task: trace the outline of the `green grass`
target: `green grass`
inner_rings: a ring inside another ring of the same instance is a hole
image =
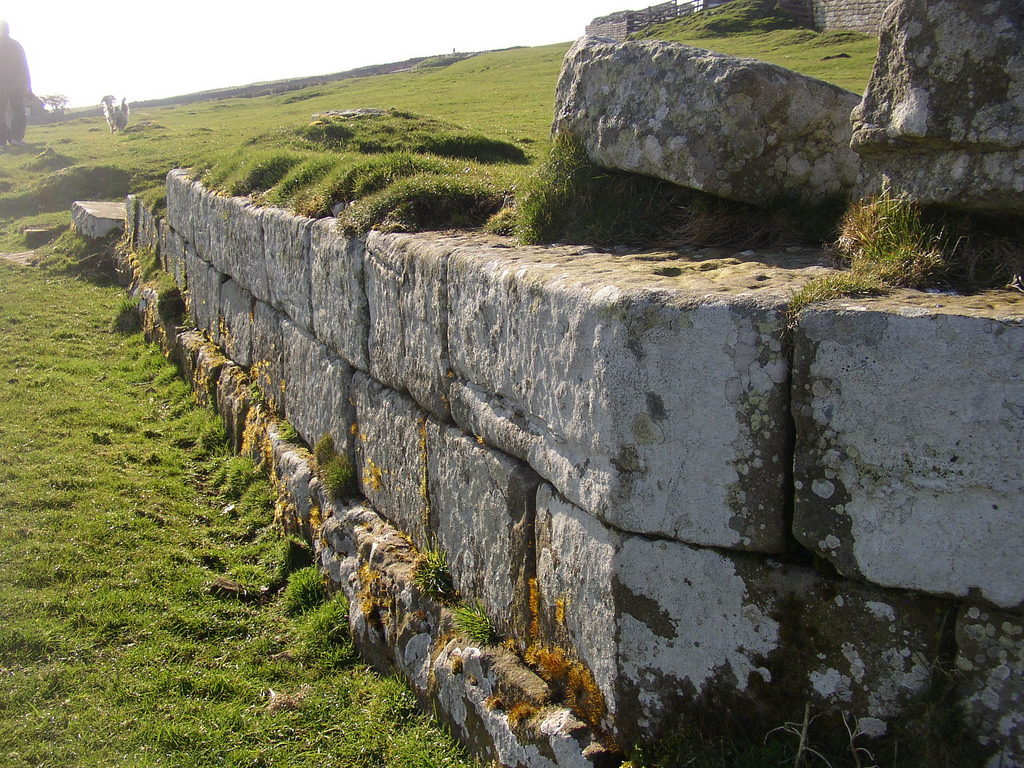
[[[456,600],[458,596],[449,567],[446,553],[434,545],[421,551],[413,573],[413,580],[424,594],[441,603],[449,604]]]
[[[839,30],[820,33],[802,27],[791,17],[780,11],[772,0],[735,0],[713,10],[684,17],[651,27],[633,35],[634,39],[651,39],[682,43],[730,55],[760,59],[835,84],[857,93],[863,93],[869,80],[878,49],[878,38],[853,32]]]
[[[198,407],[178,373],[138,332],[124,334],[114,326],[125,295],[101,269],[75,274],[58,258],[52,268],[28,269],[0,263],[0,472],[0,605],[4,606],[0,629],[0,764],[7,766],[203,766],[467,766],[471,764],[452,741],[418,713],[413,696],[401,682],[369,673],[356,659],[348,633],[345,600],[325,600],[318,574],[310,570],[308,546],[273,531],[272,488],[247,460],[230,455],[221,425],[213,413]],[[216,577],[230,578],[261,599],[250,601],[215,596],[208,588]]]
[[[474,603],[465,603],[455,606],[452,610],[454,623],[457,630],[470,641],[482,645],[497,644],[502,639],[500,634],[495,629],[489,618],[484,611],[482,603],[478,601]]]
[[[476,225],[517,189],[549,153],[555,86],[568,42],[534,48],[520,48],[477,55],[448,66],[347,80],[290,93],[134,110],[129,132],[112,136],[99,117],[75,117],[63,123],[29,126],[29,145],[0,155],[0,251],[25,251],[22,229],[28,226],[52,226],[69,222],[68,208],[75,199],[116,199],[128,193],[139,194],[149,206],[164,206],[164,179],[169,168],[218,169],[212,179],[233,193],[254,193],[265,203],[290,207],[307,215],[326,216],[337,203],[380,195],[350,217],[352,229],[365,228],[375,215],[392,228],[440,225]],[[702,31],[655,28],[648,35],[705,46],[724,52],[763,58],[856,90],[863,90],[878,43],[871,38],[835,33],[821,35],[799,30],[707,37],[720,27],[706,26]],[[389,145],[381,143],[370,157],[360,152],[360,141],[340,146],[315,141],[312,114],[359,109],[391,110],[393,123],[421,121],[428,128]],[[457,201],[472,201],[473,216],[452,220],[435,198],[451,191]],[[429,168],[410,174],[407,164],[410,155]],[[421,195],[428,201],[422,211],[410,202]],[[450,189],[443,189],[436,178],[451,179]],[[405,183],[394,191],[385,189],[400,179]],[[826,58],[844,53],[852,58]]]

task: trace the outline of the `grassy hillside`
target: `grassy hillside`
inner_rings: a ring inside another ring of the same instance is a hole
[[[70,202],[83,198],[115,198],[132,191],[158,201],[166,171],[173,167],[210,167],[223,162],[239,149],[277,130],[297,130],[308,124],[316,112],[365,108],[393,108],[446,121],[469,131],[514,144],[523,150],[531,164],[547,156],[555,86],[568,43],[532,48],[522,48],[484,54],[447,66],[350,79],[277,95],[135,109],[128,133],[112,136],[100,117],[83,117],[60,123],[29,127],[27,148],[9,149],[0,156],[0,250],[24,250],[21,230],[27,226],[50,227],[67,222]],[[694,27],[697,14],[685,25],[681,21],[648,30],[646,36],[680,41],[739,55],[762,58],[859,90],[867,80],[876,43],[872,38],[835,34],[818,36],[806,30],[777,30],[752,34],[714,24]],[[499,180],[502,191],[515,186],[530,169],[522,167]],[[260,149],[273,149],[273,142],[262,141]],[[829,58],[845,54],[852,58]]]
[[[819,33],[806,29],[785,29],[725,36],[711,36],[697,33],[675,22],[650,28],[642,34],[644,38],[679,42],[735,56],[759,59],[832,83],[857,93],[864,93],[878,49],[878,39],[853,32],[839,31]]]
[[[175,167],[211,167],[257,136],[279,129],[298,129],[308,124],[315,112],[368,108],[395,108],[446,120],[460,127],[519,145],[532,161],[546,153],[557,77],[568,43],[485,54],[447,67],[347,80],[274,96],[134,110],[128,133],[111,136],[102,118],[90,116],[61,123],[28,127],[26,148],[11,148],[0,155],[0,250],[17,251],[26,247],[20,233],[25,226],[51,226],[68,221],[71,201],[84,198],[112,199],[133,192],[159,198],[166,171]]]

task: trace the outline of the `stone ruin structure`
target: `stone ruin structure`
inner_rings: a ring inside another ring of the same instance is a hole
[[[404,673],[416,692],[476,753],[507,766],[614,766],[625,747],[705,716],[757,726],[798,721],[806,713],[841,716],[868,748],[952,672],[948,699],[987,766],[1024,766],[1024,480],[1024,296],[972,297],[915,293],[814,304],[792,324],[787,312],[794,290],[829,269],[814,249],[621,254],[580,247],[517,248],[502,238],[446,233],[344,237],[332,225],[213,194],[177,170],[168,176],[167,218],[159,222],[129,199],[128,233],[140,247],[153,247],[185,293],[195,328],[182,330],[161,321],[155,294],[138,288],[151,333],[172,349],[200,393],[222,412],[235,446],[269,468],[280,490],[280,524],[309,536],[331,585],[349,598],[353,637],[369,662]],[[762,66],[674,46],[583,40],[572,50],[559,86],[555,128],[577,134],[598,160],[734,198],[854,196],[879,173],[912,195],[930,173],[963,167],[985,183],[954,185],[949,204],[1012,212],[1020,178],[1019,7],[1011,2],[897,0],[882,38],[892,41],[864,99]],[[476,645],[455,631],[450,608],[421,592],[412,577],[421,549],[446,550],[456,586],[468,602],[481,606],[506,642]],[[308,450],[279,436],[278,418],[286,418],[309,446],[327,434],[358,470],[360,498],[333,498],[324,488]],[[985,114],[935,112],[948,93]],[[977,45],[960,40],[968,16],[984,21]],[[996,61],[1007,67],[997,86],[987,87]],[[889,165],[901,145],[915,151]]]
[[[849,30],[877,36],[885,10],[892,0],[779,0],[779,7],[793,15],[800,23],[820,31]],[[732,0],[675,0],[638,10],[623,11],[593,19],[586,27],[586,35],[610,38],[619,41],[625,40],[629,35],[668,20],[725,4]]]

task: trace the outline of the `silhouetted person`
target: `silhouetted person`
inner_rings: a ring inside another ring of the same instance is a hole
[[[0,20],[0,147],[10,143],[14,145],[24,145],[24,137],[26,126],[26,118],[24,98],[31,94],[30,77],[26,57],[22,46],[10,37],[8,22]],[[10,110],[9,124],[7,114],[8,106]]]

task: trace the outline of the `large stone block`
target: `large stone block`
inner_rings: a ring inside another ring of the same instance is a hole
[[[168,173],[166,182],[167,196],[167,207],[166,218],[170,226],[182,235],[187,242],[194,242],[194,218],[198,205],[198,198],[202,191],[201,185],[191,179],[189,173],[182,169],[174,169]]]
[[[795,535],[807,546],[834,563],[842,573],[882,585],[956,596],[975,595],[1004,608],[1024,607],[1024,582],[1019,577],[1024,541],[1024,486],[1019,461],[1024,449],[1024,302],[988,297],[976,299],[910,293],[892,298],[824,304],[802,312],[794,341],[794,414],[797,426]]]
[[[763,264],[757,265],[757,280],[749,277],[743,264],[731,278],[727,269],[689,273],[700,277],[665,277],[649,263],[576,250],[487,248],[479,245],[454,251],[449,262],[449,335],[455,381],[450,390],[453,417],[466,431],[527,462],[571,500],[605,522],[626,531],[663,536],[704,545],[774,552],[787,547],[788,467],[789,462],[788,365],[782,343],[785,302],[793,286]]]
[[[356,465],[362,492],[373,507],[395,526],[421,545],[429,539],[429,512],[427,490],[427,414],[408,396],[385,387],[365,374],[358,372],[352,377],[357,429],[355,449]]]
[[[209,334],[216,342],[219,338],[220,296],[220,284],[225,279],[223,275],[191,251],[185,251],[185,269],[188,288],[186,299],[187,310],[196,326]]]
[[[210,260],[220,271],[234,278],[237,282],[261,301],[270,302],[273,295],[265,252],[265,234],[263,228],[262,209],[255,206],[246,198],[212,196],[211,205],[217,218],[217,224],[213,230],[215,238]]]
[[[220,310],[219,333],[219,342],[229,358],[242,367],[249,368],[253,363],[253,318],[255,313],[256,299],[233,279],[228,279],[221,283],[219,301]]]
[[[531,620],[529,605],[529,582],[534,574],[533,538],[536,491],[541,479],[526,465],[506,455],[483,446],[457,429],[428,421],[426,427],[427,469],[430,533],[437,546],[446,553],[456,587],[468,601],[481,600],[495,625],[504,634],[515,639],[521,651],[527,648]]]
[[[134,246],[136,242],[137,220],[140,201],[137,195],[130,194],[125,197],[125,228],[124,230],[126,239]]]
[[[313,311],[313,327],[315,335],[354,367],[369,373],[368,337],[370,317],[364,282],[365,241],[361,238],[344,236],[338,229],[334,219],[319,220],[313,225],[311,235],[311,295]]]
[[[159,258],[160,241],[158,220],[150,209],[140,203],[137,212],[137,219],[135,243],[136,248],[152,250]]]
[[[284,403],[286,417],[306,443],[313,446],[325,435],[330,435],[337,452],[352,456],[354,438],[351,432],[355,417],[351,391],[353,369],[344,361],[332,355],[326,346],[289,320],[285,320],[282,327],[284,347]]]
[[[272,414],[283,415],[285,400],[285,374],[284,365],[285,353],[283,327],[286,317],[263,302],[257,301],[253,312],[252,361],[250,376],[262,394],[264,402]]]
[[[603,725],[619,743],[631,743],[660,734],[693,716],[762,732],[802,717],[805,705],[824,716],[852,715],[862,731],[879,736],[910,701],[926,690],[950,608],[943,601],[824,579],[809,568],[774,563],[746,553],[729,553],[628,534],[609,529],[544,486],[539,491],[537,509],[537,561],[539,645],[566,649],[587,665],[604,701]]]
[[[102,239],[124,231],[126,218],[126,202],[90,201],[74,201],[71,207],[72,222],[75,229],[82,237],[95,240]]]
[[[184,290],[187,286],[185,262],[186,258],[186,251],[192,247],[180,234],[170,226],[165,224],[161,230],[161,255],[167,271],[171,274],[179,288]]]
[[[971,606],[962,611],[957,626],[958,656],[956,662],[959,687],[968,724],[989,757],[988,768],[1017,768],[1024,765],[1024,619],[1020,616],[994,611],[985,607]]]
[[[312,540],[315,524],[319,524],[317,508],[317,481],[314,474],[312,458],[307,451],[281,438],[275,426],[267,430],[273,461],[273,478],[277,492],[277,501],[275,507],[275,522],[280,530]]]
[[[449,255],[457,243],[457,239],[434,236],[387,235],[371,232],[367,239],[366,276],[366,292],[369,303],[370,326],[368,341],[371,374],[378,380],[395,389],[408,391],[421,406],[443,420],[449,419],[448,393],[450,368],[447,345],[448,304],[446,273]]]
[[[229,363],[222,368],[217,380],[216,399],[216,408],[223,422],[232,450],[239,453],[242,449],[247,416],[251,403],[250,379],[238,365]]]
[[[591,159],[599,165],[652,176],[725,198],[758,205],[799,202],[817,205],[828,199],[848,197],[858,178],[860,158],[850,150],[850,113],[860,100],[857,94],[767,63],[728,56],[679,44],[648,41],[618,43],[600,38],[582,38],[567,53],[557,88],[553,132],[571,135],[583,142]]]
[[[294,215],[280,209],[267,208],[260,211],[259,218],[263,235],[264,255],[270,303],[307,331],[313,331],[311,295],[310,254],[312,220]]]
[[[891,194],[904,195],[923,202],[1018,216],[1024,213],[1024,9],[1018,0],[897,0],[887,9],[882,25],[878,58],[862,102],[853,113],[852,148],[862,156],[866,183],[863,194],[876,193],[884,186]]]

